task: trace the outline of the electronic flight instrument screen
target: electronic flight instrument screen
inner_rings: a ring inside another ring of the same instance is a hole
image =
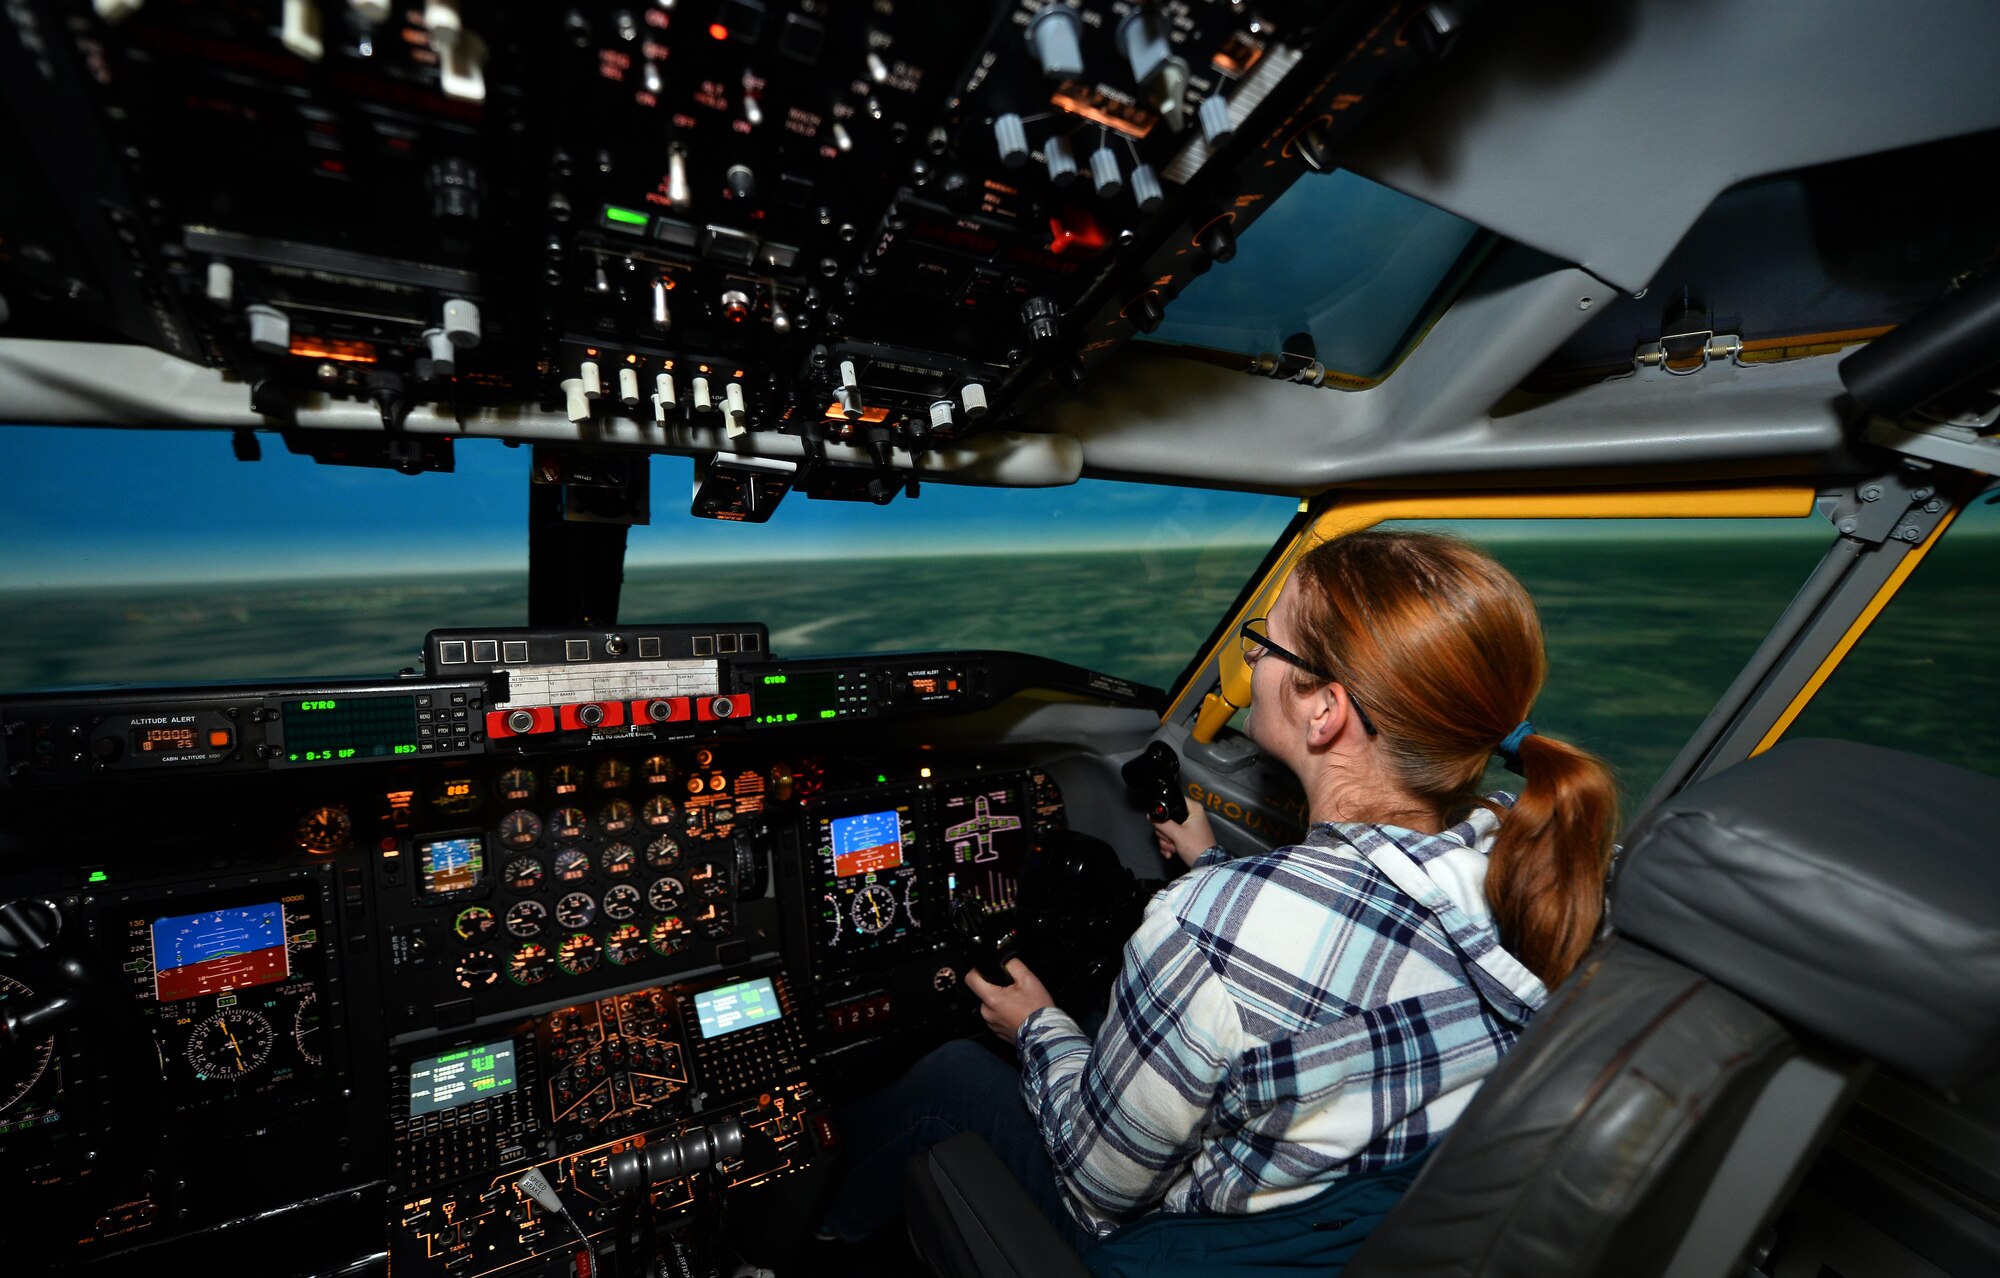
[[[772,979],[763,977],[697,993],[694,997],[694,1004],[702,1036],[706,1039],[757,1026],[781,1018],[783,1013]]]
[[[948,864],[948,891],[954,901],[966,895],[992,911],[1017,908],[1022,868],[1035,843],[1034,827],[1022,795],[1023,778],[972,778],[944,788],[940,794],[939,821]]]
[[[412,1062],[409,1072],[409,1116],[414,1118],[516,1090],[515,1044],[511,1038],[460,1049]]]
[[[182,1109],[253,1097],[293,1100],[335,1077],[326,1034],[328,940],[322,920],[322,889],[317,879],[304,874],[271,882],[241,884],[175,898],[127,903],[106,917],[121,933],[124,970],[155,1043],[160,1070],[173,1105]]]
[[[815,843],[812,867],[819,904],[814,923],[822,971],[843,970],[874,956],[893,951],[921,933],[927,917],[924,900],[927,863],[916,791],[877,793],[814,813],[811,831]]]

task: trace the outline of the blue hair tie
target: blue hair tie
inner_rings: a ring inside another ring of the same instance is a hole
[[[1519,754],[1519,750],[1524,740],[1535,733],[1531,721],[1524,720],[1503,739],[1496,750],[1504,767],[1517,775],[1524,775]]]

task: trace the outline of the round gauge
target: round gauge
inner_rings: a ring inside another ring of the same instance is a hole
[[[626,878],[636,870],[638,854],[631,845],[621,841],[607,845],[600,853],[600,864],[602,872],[609,878]]]
[[[648,941],[652,949],[661,956],[672,956],[686,949],[690,939],[686,922],[677,914],[669,914],[654,921],[648,935]]]
[[[653,755],[646,758],[640,763],[640,774],[647,785],[663,785],[672,781],[678,772],[672,759],[665,755]]]
[[[711,901],[696,914],[695,923],[708,938],[720,939],[728,935],[733,927],[733,920],[730,908],[723,903]]]
[[[548,828],[551,835],[558,840],[573,841],[582,838],[588,831],[588,818],[581,808],[568,807],[557,810],[549,815]]]
[[[703,828],[703,813],[701,808],[690,806],[683,811],[682,828],[686,835],[697,838],[706,837]]]
[[[445,777],[434,785],[430,794],[430,803],[433,809],[439,812],[453,814],[463,814],[476,808],[482,799],[481,788],[476,778],[461,775]]]
[[[473,905],[460,910],[454,920],[453,930],[460,939],[470,941],[489,935],[497,924],[492,910],[484,906]]]
[[[877,884],[871,884],[862,888],[854,897],[850,906],[850,915],[858,932],[869,935],[880,933],[895,919],[896,902],[893,892],[887,887]]]
[[[539,817],[534,813],[525,809],[518,809],[505,814],[498,823],[498,836],[501,843],[508,847],[525,848],[533,845],[542,835],[543,825]]]
[[[478,948],[467,951],[456,966],[455,975],[458,984],[467,989],[476,989],[494,984],[499,978],[499,961],[491,950]]]
[[[633,829],[636,823],[636,816],[633,806],[622,798],[606,803],[600,810],[598,816],[598,827],[605,834],[616,835],[625,833]]]
[[[688,877],[698,895],[709,898],[723,898],[729,894],[729,878],[726,870],[717,862],[707,861],[690,866]]]
[[[579,882],[588,878],[591,868],[590,858],[587,852],[579,849],[566,849],[557,853],[553,862],[553,873],[557,881],[569,883]]]
[[[0,1071],[0,1123],[4,1123],[9,1109],[24,1097],[40,1080],[53,1056],[54,1038],[52,1034],[23,1050],[12,1053],[5,1060],[5,1069]],[[0,975],[0,1009],[5,1009],[9,1002],[25,1002],[33,998],[33,991],[27,986],[5,975]]]
[[[576,932],[567,937],[560,945],[556,961],[559,968],[570,975],[583,975],[595,969],[604,955],[599,941],[588,933]]]
[[[685,893],[685,887],[679,879],[669,876],[656,879],[649,887],[647,893],[647,903],[652,910],[659,913],[670,913],[679,909]]]
[[[622,883],[613,886],[604,893],[602,908],[605,915],[615,921],[629,920],[637,916],[643,903],[642,895],[637,887],[629,883]]]
[[[583,787],[585,780],[584,768],[574,764],[564,764],[556,766],[550,773],[551,792],[556,796],[560,797],[578,793]]]
[[[913,926],[921,927],[922,925],[918,909],[918,896],[919,880],[913,876],[906,881],[903,899],[903,906],[906,917]]]
[[[511,802],[521,802],[530,800],[536,796],[538,785],[536,774],[528,768],[513,768],[502,772],[496,780],[496,790],[500,797]]]
[[[707,783],[707,788],[710,793],[719,794],[726,792],[728,788],[728,779],[722,772],[716,772],[709,775]]]
[[[629,764],[618,758],[607,758],[599,763],[594,774],[594,783],[599,790],[615,790],[624,788],[630,784],[632,777],[632,770]]]
[[[772,796],[776,800],[783,801],[792,798],[795,779],[795,774],[790,763],[781,761],[770,768],[768,774]]]
[[[539,943],[529,942],[517,948],[508,962],[508,977],[517,985],[528,986],[540,983],[553,974],[553,964],[547,949]]]
[[[526,893],[534,890],[542,881],[544,870],[542,863],[534,857],[518,856],[508,861],[504,869],[504,882],[509,889],[517,893]]]
[[[626,923],[615,929],[606,937],[604,947],[606,957],[613,965],[622,966],[635,962],[644,957],[645,935],[636,924]]]
[[[678,808],[674,801],[666,795],[656,795],[646,800],[641,809],[641,817],[649,828],[663,828],[675,824],[678,814]]]
[[[690,775],[686,780],[685,788],[690,795],[700,795],[706,792],[706,785],[704,777],[700,775]]]
[[[696,767],[705,770],[711,767],[714,762],[715,757],[713,749],[706,747],[701,747],[696,750],[694,758]]]
[[[810,757],[801,759],[794,764],[792,781],[795,797],[803,799],[815,796],[823,791],[825,784],[825,768],[822,760]]]
[[[317,1034],[321,1020],[317,1003],[317,991],[309,991],[295,1009],[292,1030],[293,1040],[300,1054],[308,1064],[317,1066],[323,1063],[323,1058],[319,1050]]]
[[[555,915],[558,923],[567,928],[579,928],[587,926],[595,919],[597,908],[595,899],[588,892],[573,892],[561,897],[555,908]]]
[[[271,1025],[262,1014],[247,1008],[224,1008],[195,1026],[186,1045],[185,1054],[197,1077],[203,1080],[234,1080],[243,1078],[257,1069],[268,1059],[276,1036]]]
[[[672,835],[663,834],[648,842],[645,851],[646,861],[649,867],[661,871],[671,871],[680,865],[682,850],[680,844]]]
[[[505,917],[506,930],[515,937],[525,939],[536,937],[542,934],[547,924],[548,909],[540,900],[519,901],[509,908]]]
[[[940,992],[947,992],[955,988],[959,983],[960,978],[955,968],[947,965],[939,967],[933,974],[931,982],[934,989]]]
[[[323,854],[338,852],[347,846],[352,830],[352,821],[343,805],[322,805],[312,809],[302,816],[297,827],[297,838],[301,846],[310,851]]]

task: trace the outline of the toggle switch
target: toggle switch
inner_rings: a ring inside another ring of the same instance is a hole
[[[1155,211],[1164,203],[1164,194],[1159,180],[1150,165],[1141,163],[1135,166],[1130,175],[1130,187],[1135,203],[1141,212],[1150,213]]]
[[[1081,25],[1076,12],[1060,0],[1051,0],[1028,23],[1025,36],[1045,78],[1055,80],[1073,79],[1082,75]]]
[[[580,366],[580,382],[583,394],[590,399],[600,398],[603,393],[601,374],[598,364],[593,360],[584,360]]]
[[[651,285],[651,324],[656,331],[665,332],[671,328],[672,322],[666,280],[656,278]]]
[[[956,405],[950,400],[939,400],[933,402],[929,410],[929,421],[932,431],[949,431],[953,425]]]
[[[996,148],[999,160],[1006,167],[1012,168],[1019,167],[1027,160],[1029,152],[1023,120],[1017,113],[1007,112],[997,117],[993,124]]]
[[[589,399],[583,392],[583,384],[579,378],[564,379],[559,385],[565,394],[567,418],[574,424],[580,425],[590,420],[591,414]]]
[[[1091,157],[1091,172],[1096,191],[1101,197],[1110,198],[1119,194],[1123,188],[1123,178],[1115,154],[1107,147],[1100,147]]]
[[[350,8],[366,25],[375,26],[387,21],[392,11],[391,0],[350,0]]]
[[[481,327],[480,314],[477,304],[467,299],[450,299],[444,305],[442,328],[454,346],[461,348],[475,348],[481,342]]]
[[[456,349],[442,328],[432,328],[424,331],[422,336],[436,376],[449,378],[456,375]]]
[[[1065,187],[1074,181],[1078,174],[1078,167],[1072,147],[1067,137],[1058,135],[1050,137],[1043,148],[1049,179],[1056,187]]]
[[[707,413],[713,411],[714,406],[711,399],[708,379],[703,376],[695,376],[690,383],[690,391],[693,410],[699,413]]]
[[[423,25],[429,33],[430,44],[441,53],[447,52],[454,48],[463,34],[463,21],[458,0],[426,0],[422,15]]]
[[[675,410],[678,406],[675,381],[671,374],[661,373],[656,378],[656,394],[662,410]]]
[[[208,264],[206,272],[205,295],[210,302],[226,307],[231,303],[233,296],[233,269],[228,263],[220,261],[212,261]]]
[[[687,171],[685,154],[679,146],[669,148],[668,158],[667,191],[670,206],[677,208],[688,208],[692,202],[692,194]]]
[[[290,342],[289,319],[284,313],[269,305],[257,304],[245,308],[244,314],[249,328],[249,338],[252,348],[263,354],[284,354],[289,352]]]
[[[283,0],[280,31],[281,43],[287,50],[306,61],[317,63],[323,59],[325,51],[323,33],[322,15],[315,0]]]
[[[840,378],[842,388],[851,393],[858,393],[858,378],[853,360],[843,359],[840,364]]]
[[[725,386],[724,407],[725,422],[727,434],[732,438],[747,433],[747,405],[741,382],[731,381]]]
[[[637,410],[642,402],[639,390],[637,369],[627,366],[619,368],[620,403],[629,410]]]

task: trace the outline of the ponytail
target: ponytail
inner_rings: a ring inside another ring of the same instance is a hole
[[[1618,819],[1616,786],[1608,766],[1584,750],[1541,735],[1514,736],[1540,692],[1547,664],[1539,618],[1523,586],[1483,549],[1435,533],[1370,530],[1317,546],[1300,559],[1294,574],[1299,603],[1292,616],[1304,657],[1339,673],[1352,698],[1368,707],[1388,766],[1404,789],[1446,815],[1483,804],[1477,789],[1489,760],[1502,743],[1514,744],[1526,785],[1513,808],[1500,811],[1500,829],[1486,869],[1485,892],[1504,945],[1551,988],[1564,980],[1591,944],[1602,917],[1604,882]]]
[[[1542,735],[1528,735],[1517,747],[1525,784],[1513,808],[1505,811],[1488,862],[1484,891],[1505,946],[1552,989],[1571,972],[1591,944],[1602,920],[1605,880],[1618,819],[1618,794],[1610,769],[1592,753]]]

